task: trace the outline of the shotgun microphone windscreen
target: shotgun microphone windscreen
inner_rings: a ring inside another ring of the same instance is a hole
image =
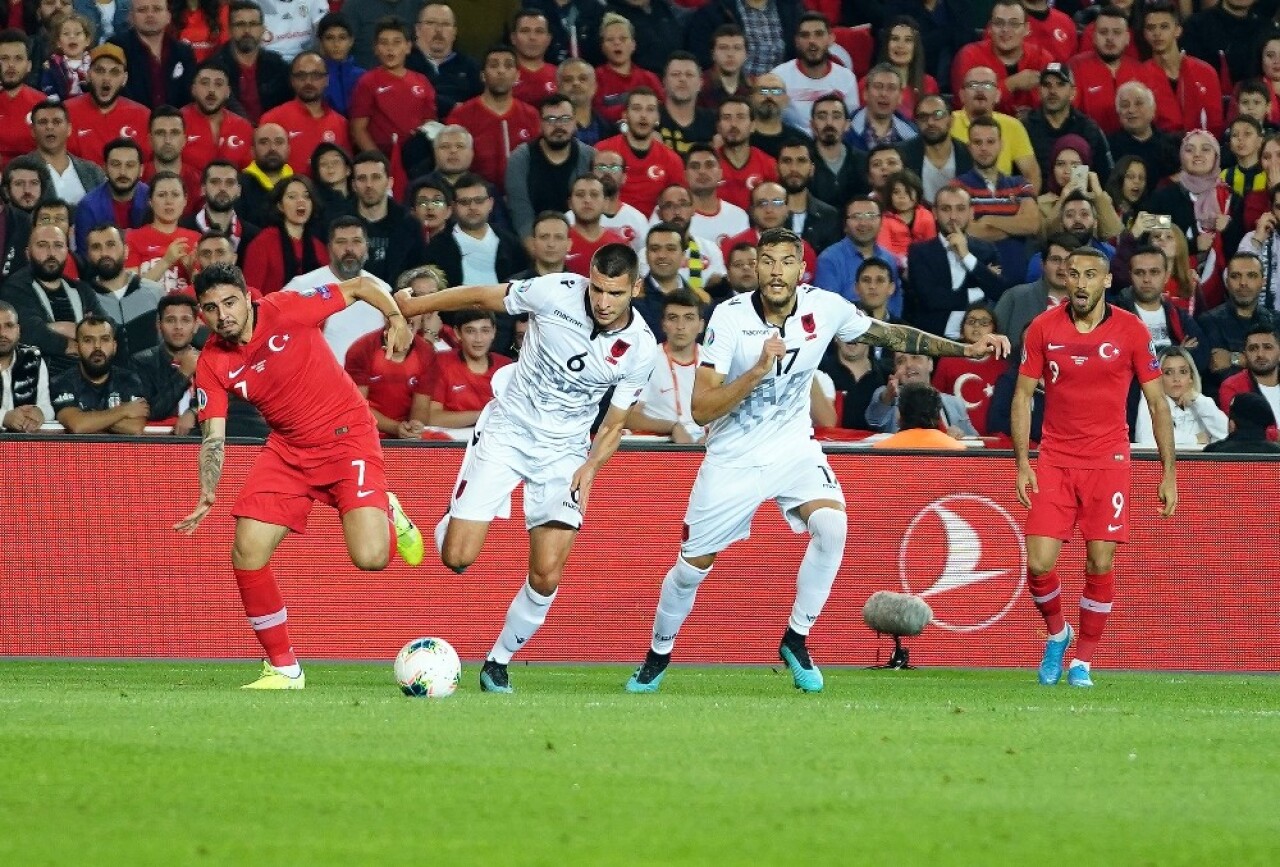
[[[926,602],[918,596],[879,590],[869,598],[863,608],[863,619],[867,626],[876,632],[900,636],[918,636],[932,619],[932,611]]]

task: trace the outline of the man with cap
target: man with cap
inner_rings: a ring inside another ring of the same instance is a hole
[[[1225,454],[1280,454],[1280,445],[1268,439],[1268,432],[1276,426],[1275,416],[1268,401],[1261,394],[1247,392],[1236,395],[1231,404],[1229,414],[1229,434],[1225,439],[1205,445],[1204,451]]]
[[[1053,177],[1050,161],[1054,142],[1063,135],[1074,134],[1084,139],[1092,150],[1091,170],[1104,179],[1109,176],[1113,164],[1107,140],[1099,125],[1091,118],[1073,106],[1076,90],[1074,75],[1070,65],[1053,61],[1039,73],[1039,108],[1033,110],[1022,120],[1039,162],[1042,178],[1048,179]]]
[[[1028,38],[1029,29],[1027,12],[1018,0],[996,0],[991,9],[986,39],[963,46],[957,53],[952,65],[951,82],[965,82],[969,71],[977,67],[988,67],[996,72],[998,93],[995,110],[1010,115],[1036,107],[1039,101],[1037,86],[1039,72],[1055,60],[1054,56],[1037,42]]]
[[[124,50],[118,45],[107,43],[94,48],[90,55],[90,67],[88,75],[88,92],[67,101],[67,111],[73,132],[67,144],[68,153],[102,165],[104,161],[104,147],[108,142],[121,137],[135,140],[143,150],[144,161],[150,159],[148,134],[150,112],[148,108],[121,95],[128,80],[127,65]]]

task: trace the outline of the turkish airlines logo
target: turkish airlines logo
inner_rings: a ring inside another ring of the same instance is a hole
[[[1026,560],[1024,541],[1018,524],[1004,508],[986,496],[959,494],[942,497],[925,506],[912,520],[904,533],[899,550],[899,570],[903,591],[925,597],[934,612],[934,624],[945,630],[962,633],[981,631],[1000,621],[1016,604],[1025,583]]]

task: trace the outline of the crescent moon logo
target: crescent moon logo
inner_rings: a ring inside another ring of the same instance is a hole
[[[1112,344],[1108,342],[1102,344],[1099,348],[1099,354],[1102,359],[1107,360],[1111,360],[1117,358],[1120,354],[1120,350]]]
[[[121,128],[120,133],[121,137],[128,138],[137,138],[137,131],[130,126],[126,125]]]
[[[235,148],[239,148],[244,147],[245,143],[241,138],[235,135],[231,135],[225,139],[225,143],[228,147]]]
[[[281,352],[285,348],[290,337],[288,334],[282,336],[278,335],[272,335],[268,342],[269,349],[274,352]],[[280,346],[276,345],[277,340],[280,340]]]
[[[323,134],[322,139],[327,142],[331,143],[336,141],[336,137],[335,133],[331,130],[326,130]]]
[[[954,396],[964,402],[967,409],[971,410],[980,406],[982,400],[974,401],[968,400],[964,393],[964,387],[972,381],[982,383],[982,379],[978,375],[971,373],[963,373],[955,381],[953,387],[953,392]],[[981,388],[978,393],[981,394]]]
[[[665,176],[665,171],[661,166],[653,165],[648,168],[647,173],[648,177],[653,180],[658,181],[662,180]]]
[[[422,97],[425,93],[425,89],[420,85],[414,85],[411,90],[414,96]]]
[[[1067,36],[1065,31],[1060,28],[1055,28],[1053,32],[1053,36],[1056,41],[1061,42],[1067,42]]]
[[[762,176],[756,175],[749,175],[745,181],[745,185],[748,190],[752,190],[760,184],[763,180]]]

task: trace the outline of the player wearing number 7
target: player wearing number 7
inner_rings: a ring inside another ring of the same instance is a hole
[[[406,349],[413,335],[392,299],[364,276],[298,293],[279,292],[250,304],[242,272],[232,265],[214,265],[197,274],[195,288],[200,312],[214,334],[201,353],[195,372],[197,416],[204,430],[200,461],[201,499],[195,510],[174,528],[191,535],[213,506],[223,464],[228,392],[234,392],[259,409],[271,430],[230,513],[237,518],[231,561],[245,612],[267,656],[261,676],[246,689],[303,689],[306,680],[291,645],[284,602],[268,561],[288,531],[303,533],[314,501],[337,507],[352,563],[361,570],[381,570],[387,565],[393,544],[410,566],[422,562],[423,538],[388,490],[376,424],[367,403],[333,355],[320,329],[327,317],[362,299],[387,316],[387,355]]]
[[[530,542],[527,579],[509,606],[505,623],[482,669],[479,681],[484,692],[511,693],[507,665],[545,620],[584,515],[595,475],[618,447],[629,410],[645,388],[658,354],[653,334],[632,308],[632,298],[640,286],[637,254],[626,244],[606,244],[593,255],[588,278],[562,272],[501,285],[454,288],[426,296],[396,295],[405,316],[475,307],[516,315],[529,313],[529,326],[509,383],[499,390],[486,409],[464,457],[447,515],[437,528],[436,539],[444,564],[459,574],[478,558],[492,519],[509,516],[511,492],[523,482],[525,520]],[[588,437],[604,394],[615,386],[612,399],[588,454]]]
[[[809,532],[810,540],[797,577],[795,603],[778,651],[799,690],[819,692],[824,678],[808,653],[807,638],[825,603],[841,563],[847,532],[843,492],[811,430],[808,399],[813,375],[833,337],[918,354],[982,357],[1008,354],[1009,342],[992,334],[973,344],[962,344],[913,329],[875,321],[838,294],[797,282],[804,267],[802,240],[790,229],[766,229],[757,243],[759,289],[720,304],[711,316],[694,385],[691,409],[696,423],[709,426],[706,454],[689,498],[680,557],[663,580],[648,655],[626,685],[628,692],[657,692],[667,667],[677,632],[693,607],[696,591],[722,550],[749,536],[753,515],[766,500],[774,500],[795,533]],[[775,576],[762,574],[756,580],[773,581]]]
[[[1126,399],[1136,376],[1150,409],[1163,475],[1158,490],[1162,516],[1173,515],[1177,501],[1174,441],[1172,423],[1148,329],[1138,317],[1104,302],[1103,295],[1112,282],[1107,257],[1091,247],[1081,247],[1068,256],[1068,301],[1036,317],[1025,331],[1020,369],[1012,406],[1011,431],[1017,467],[1016,493],[1021,503],[1030,509],[1025,528],[1029,592],[1045,621],[1049,636],[1039,669],[1039,682],[1054,686],[1062,677],[1064,656],[1075,634],[1062,613],[1061,582],[1054,569],[1062,546],[1078,524],[1087,548],[1084,587],[1080,602],[1080,639],[1066,676],[1071,686],[1092,687],[1091,662],[1114,599],[1113,562],[1117,543],[1129,540],[1130,450]],[[1040,381],[1044,383],[1044,416],[1037,468],[1033,470],[1028,457],[1032,397]]]

